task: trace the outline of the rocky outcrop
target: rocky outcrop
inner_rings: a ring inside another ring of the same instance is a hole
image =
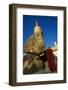
[[[31,74],[43,69],[43,64],[39,56],[34,55],[30,54],[28,54],[24,56],[23,61],[23,67],[24,65],[23,70],[24,70],[23,73],[26,74]]]

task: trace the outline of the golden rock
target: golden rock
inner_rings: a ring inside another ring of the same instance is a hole
[[[43,33],[40,26],[39,26],[37,22],[36,21],[35,29],[34,27],[34,32],[32,36],[30,36],[26,42],[25,49],[24,48],[25,53],[31,53],[38,54],[42,53],[45,49],[45,45],[43,35]]]

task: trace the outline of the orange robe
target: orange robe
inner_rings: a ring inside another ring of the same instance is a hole
[[[47,54],[48,66],[51,71],[52,72],[56,72],[57,71],[57,67],[55,63],[54,57],[52,49],[48,48],[47,50]]]

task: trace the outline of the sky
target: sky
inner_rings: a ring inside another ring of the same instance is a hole
[[[27,39],[33,34],[35,25],[36,25],[36,20],[38,23],[38,24],[41,28],[44,35],[44,39],[45,45],[46,48],[51,47],[55,46],[54,45],[54,42],[57,42],[57,17],[55,16],[39,16],[27,15],[23,15],[23,42],[25,46],[25,44]]]

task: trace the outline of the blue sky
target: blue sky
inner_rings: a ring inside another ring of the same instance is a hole
[[[27,15],[23,15],[23,42],[25,46],[25,44],[27,39],[33,34],[34,30],[34,29],[36,22],[37,21],[42,30],[42,31],[44,35],[44,39],[46,48],[50,47],[48,46],[53,47],[54,45],[55,40],[57,43],[57,17],[55,16],[35,16],[31,15],[33,16]]]

